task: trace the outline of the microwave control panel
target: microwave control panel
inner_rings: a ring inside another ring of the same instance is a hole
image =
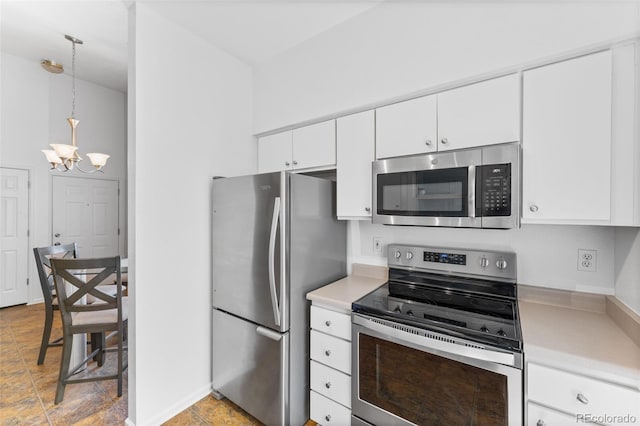
[[[511,216],[511,164],[492,164],[480,166],[476,168],[476,196],[478,197],[476,201],[476,216]]]

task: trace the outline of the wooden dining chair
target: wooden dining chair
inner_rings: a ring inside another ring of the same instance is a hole
[[[62,316],[63,334],[63,348],[55,400],[55,404],[60,403],[64,397],[65,385],[72,383],[113,379],[117,379],[117,395],[122,396],[123,371],[127,368],[124,362],[124,338],[128,317],[128,307],[127,298],[122,295],[122,280],[120,268],[120,256],[115,257],[88,259],[51,259],[51,264],[59,307]],[[74,334],[95,333],[113,332],[106,339],[115,337],[116,341],[115,347],[108,348],[100,344],[76,366],[70,366]],[[74,377],[90,359],[110,351],[117,352],[117,370],[115,374],[97,374]],[[104,281],[109,281],[112,274],[116,276],[116,292],[114,296],[105,291]],[[89,294],[98,301],[86,305],[85,299]]]
[[[58,302],[54,286],[50,260],[52,257],[63,258],[78,258],[78,249],[76,243],[38,248],[33,249],[45,306],[45,315],[43,332],[37,364],[42,365],[44,361],[48,347],[57,346],[62,346],[62,336],[52,341],[50,340],[53,321],[54,311],[58,311]]]

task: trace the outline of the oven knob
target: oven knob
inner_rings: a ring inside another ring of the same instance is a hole
[[[488,258],[483,256],[480,260],[480,266],[483,268],[485,268],[489,266],[489,260]]]
[[[483,325],[480,329],[480,331],[485,332],[485,333],[490,331],[489,330],[486,326]]]
[[[414,316],[414,313],[410,310],[405,313],[410,316]]]
[[[411,260],[413,257],[413,253],[409,251],[406,254],[406,258],[407,260]]]
[[[506,260],[504,258],[500,258],[500,259],[496,261],[496,267],[501,270],[503,270],[507,268],[508,264]]]
[[[399,313],[401,313],[402,312],[400,307],[399,306],[396,306],[395,310],[394,308],[394,312]]]
[[[503,337],[507,335],[507,334],[503,329],[499,329],[501,330],[497,331],[497,333],[499,336],[503,336]]]
[[[398,250],[396,250],[394,254],[394,258],[396,259],[400,259],[401,255],[401,252]]]

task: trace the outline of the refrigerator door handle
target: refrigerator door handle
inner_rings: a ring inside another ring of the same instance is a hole
[[[280,326],[280,311],[277,298],[275,276],[275,245],[280,212],[280,204],[281,200],[280,197],[275,197],[274,202],[274,206],[270,233],[268,259],[270,294],[274,317],[276,326]]]
[[[275,341],[279,341],[282,339],[282,335],[279,333],[264,327],[260,326],[256,327],[256,332],[261,335]]]

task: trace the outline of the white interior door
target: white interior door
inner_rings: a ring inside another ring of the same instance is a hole
[[[73,242],[77,243],[80,256],[84,258],[114,256],[119,253],[118,244],[119,211],[118,204],[118,181],[110,180],[54,176],[53,183],[52,240],[53,244],[65,244]]]
[[[0,173],[0,273],[0,307],[10,306],[27,303],[28,255],[28,170],[1,168]]]

